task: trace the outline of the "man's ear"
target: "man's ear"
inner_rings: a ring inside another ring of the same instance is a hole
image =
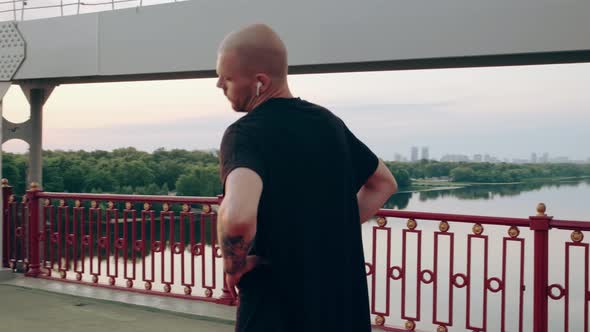
[[[258,93],[260,94],[264,93],[268,88],[269,87],[271,82],[271,78],[268,75],[264,74],[257,74],[256,76],[257,84],[256,88]]]

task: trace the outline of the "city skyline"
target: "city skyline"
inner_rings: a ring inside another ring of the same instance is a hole
[[[586,91],[590,83],[590,64],[525,66],[400,71],[309,75],[292,75],[289,79],[294,95],[326,107],[342,118],[355,134],[383,159],[394,160],[396,153],[410,151],[411,147],[428,146],[430,158],[439,159],[446,153],[472,155],[489,154],[511,159],[530,158],[532,152],[566,157],[576,160],[587,160],[590,156],[590,149],[582,142],[590,142],[590,132],[587,128],[590,123],[590,94]],[[217,149],[225,128],[242,115],[232,112],[222,92],[215,87],[215,79],[132,82],[58,86],[44,107],[44,148],[67,150],[104,150],[132,146],[140,150],[151,151],[161,147],[206,150]],[[19,87],[13,85],[4,99],[4,116],[12,122],[22,122],[28,118],[28,104]],[[24,152],[28,148],[24,142],[12,141],[2,145],[6,152]]]
[[[416,162],[422,160],[429,160],[447,162],[486,162],[499,163],[499,162],[514,163],[590,163],[590,157],[583,159],[573,159],[567,156],[553,156],[546,152],[541,153],[535,152],[530,152],[529,157],[509,158],[501,156],[492,155],[488,153],[479,153],[471,155],[459,153],[447,152],[441,152],[442,156],[439,158],[429,157],[430,152],[430,148],[427,146],[418,147],[414,145],[407,154],[396,152],[392,161],[409,162]]]

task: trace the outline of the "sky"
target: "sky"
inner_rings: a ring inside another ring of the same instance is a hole
[[[308,75],[292,75],[289,79],[292,92],[297,96],[328,108],[345,121],[352,131],[383,159],[393,160],[396,153],[409,157],[412,146],[429,147],[431,157],[439,158],[446,154],[488,154],[502,158],[530,158],[531,153],[548,153],[552,157],[566,156],[578,160],[588,160],[590,156],[590,63],[576,64],[424,70]],[[44,118],[44,148],[67,150],[111,150],[116,148],[132,146],[145,151],[152,151],[157,148],[218,149],[223,130],[242,115],[233,112],[219,89],[215,88],[215,79],[189,80],[64,85],[57,87],[45,105]],[[29,117],[28,104],[20,88],[13,85],[4,99],[4,115],[9,121],[22,122]],[[15,13],[11,2],[0,6],[0,20],[22,19],[26,20],[62,15],[60,7],[29,10],[21,17],[21,3],[17,3]],[[4,151],[25,152],[29,146],[21,141],[10,141],[2,145]],[[96,0],[80,7],[80,14],[111,9],[111,4],[95,6]],[[78,5],[63,7],[63,15],[76,14]],[[36,0],[35,6],[60,4],[57,0]],[[138,1],[116,3],[116,8],[135,7]],[[142,0],[144,6],[173,0]]]
[[[383,159],[392,160],[396,152],[408,157],[412,146],[429,146],[431,157],[439,158],[445,154],[489,154],[503,158],[529,158],[532,152],[549,153],[551,157],[564,156],[579,160],[590,159],[590,64],[549,65],[327,74],[291,75],[288,80],[294,95],[326,107],[343,119],[355,134]],[[232,111],[221,91],[215,87],[215,79],[184,80],[64,85],[56,87],[44,108],[44,148],[67,150],[107,150],[131,146],[143,151],[152,151],[157,148],[218,149],[224,129],[242,115]],[[13,122],[21,122],[29,118],[28,104],[19,86],[12,86],[4,99],[4,117]],[[24,152],[28,147],[26,143],[12,140],[3,145],[3,151]]]

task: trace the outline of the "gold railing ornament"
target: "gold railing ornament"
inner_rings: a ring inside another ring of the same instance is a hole
[[[15,201],[15,195],[10,195],[8,199],[8,203],[14,203]]]
[[[59,205],[60,207],[64,207],[65,205],[65,200],[61,199],[59,201]]]
[[[2,178],[1,183],[2,183],[2,187],[7,187],[9,184],[8,179],[4,178]]]
[[[411,321],[406,321],[405,325],[405,329],[407,330],[414,331],[416,326],[415,322]]]
[[[203,213],[207,214],[211,212],[211,206],[208,204],[204,204],[206,205],[203,205],[202,209]]]
[[[92,202],[91,200],[91,207],[92,209],[96,209],[98,206],[98,205],[97,201],[93,200]]]
[[[577,243],[582,241],[584,238],[584,236],[582,232],[578,230],[574,230],[571,235],[571,239],[572,241]]]
[[[110,201],[108,201],[107,205],[107,209],[112,210],[114,207],[114,202]]]
[[[147,210],[151,210],[151,204],[147,202],[145,202],[143,206],[144,210],[149,211]]]
[[[51,203],[50,199],[45,199],[44,202],[44,206],[48,206],[52,204]]]
[[[39,184],[36,182],[31,182],[30,185],[30,190],[38,190],[39,188]]]
[[[537,216],[546,216],[546,205],[543,203],[539,203],[537,206],[536,211],[537,209]]]
[[[511,226],[508,230],[508,235],[512,238],[517,238],[519,236],[520,232],[517,226]]]
[[[439,224],[439,230],[442,232],[446,232],[450,229],[450,225],[445,221],[441,221]]]
[[[387,225],[387,219],[384,217],[380,217],[377,219],[377,223],[379,227],[383,227]]]
[[[379,315],[378,314],[375,318],[375,325],[379,326],[383,326],[385,322],[385,318],[383,316]]]
[[[483,233],[484,229],[482,225],[478,223],[477,223],[473,226],[472,231],[475,235],[481,235]]]
[[[191,208],[189,204],[186,203],[182,205],[182,211],[185,212],[190,212]]]
[[[446,327],[441,325],[438,326],[436,331],[439,332],[446,332],[448,331]]]
[[[163,203],[162,208],[162,209],[164,212],[168,212],[170,209],[170,204],[168,203]]]
[[[131,202],[126,202],[125,205],[125,209],[128,210],[132,210],[133,206]]]
[[[417,227],[417,223],[415,219],[409,219],[407,222],[407,228],[411,230],[413,230]]]
[[[74,204],[76,208],[80,208],[81,206],[81,201],[79,200],[75,200]]]

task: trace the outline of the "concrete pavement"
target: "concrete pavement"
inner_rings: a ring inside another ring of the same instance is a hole
[[[0,284],[0,330],[4,332],[25,332],[32,331],[62,332],[73,331],[98,332],[138,331],[145,332],[199,331],[222,332],[233,332],[233,322],[216,318],[209,318],[124,303],[60,294],[44,290],[28,288],[9,284]]]

